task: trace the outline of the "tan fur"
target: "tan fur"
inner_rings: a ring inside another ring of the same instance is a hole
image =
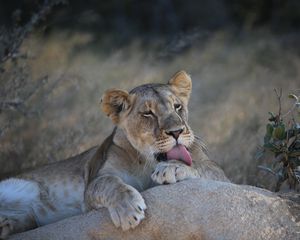
[[[193,133],[187,122],[188,113],[187,106],[192,86],[191,78],[186,72],[180,71],[174,75],[167,84],[149,84],[140,86],[134,89],[130,93],[117,89],[112,89],[105,92],[102,98],[101,107],[104,113],[117,125],[113,132],[103,143],[99,148],[93,148],[75,157],[17,176],[16,184],[27,186],[38,191],[33,204],[31,200],[19,209],[27,213],[16,219],[13,213],[7,211],[11,204],[20,205],[20,198],[25,194],[20,190],[21,197],[11,200],[11,196],[0,196],[9,203],[0,205],[0,239],[12,233],[25,230],[86,211],[103,207],[107,208],[115,225],[125,230],[136,227],[145,216],[146,204],[139,192],[158,184],[173,183],[191,178],[206,178],[224,181],[228,181],[222,170],[213,162],[209,160],[205,152],[205,147]],[[188,148],[194,161],[191,167],[178,160],[158,162],[156,158],[157,154],[167,152],[177,144],[182,144]],[[177,140],[168,133],[179,130],[183,130]],[[24,221],[32,216],[36,219],[31,225]],[[6,183],[0,184],[0,191],[5,188]]]
[[[170,79],[169,83],[177,96],[181,98],[181,100],[185,102],[186,105],[188,102],[192,88],[192,82],[190,76],[184,71],[179,71]]]

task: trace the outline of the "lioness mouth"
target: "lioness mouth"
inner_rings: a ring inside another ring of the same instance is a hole
[[[177,160],[182,161],[189,166],[191,166],[192,162],[192,159],[190,154],[186,147],[183,145],[179,144],[175,146],[172,149],[165,153],[159,153],[156,157],[157,160],[160,161]]]

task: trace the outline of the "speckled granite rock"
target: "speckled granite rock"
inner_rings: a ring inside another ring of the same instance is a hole
[[[245,240],[262,239],[279,240],[300,239],[300,223],[296,221],[300,216],[292,215],[293,210],[289,202],[268,191],[249,186],[243,186],[227,183],[197,179],[181,182],[176,184],[160,186],[145,191],[143,195],[147,204],[146,218],[136,229],[124,232],[114,227],[109,217],[107,210],[93,211],[87,214],[74,217],[30,231],[12,236],[11,240],[49,240],[78,239],[85,240],[89,239],[98,240],[127,240],[142,239],[146,240],[167,239],[191,239],[195,240],[210,239],[241,239]]]

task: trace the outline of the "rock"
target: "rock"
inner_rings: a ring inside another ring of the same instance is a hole
[[[85,240],[89,239],[98,240],[130,240],[141,239],[145,240],[168,239],[198,240],[223,239],[231,240],[236,239],[250,240],[257,239],[270,239],[274,240],[285,239],[300,239],[300,229],[299,216],[295,216],[288,200],[284,200],[273,193],[256,187],[235,185],[235,184],[207,180],[195,179],[174,184],[159,186],[142,192],[147,204],[146,217],[136,229],[125,232],[114,227],[111,221],[107,210],[103,209],[67,219],[23,233],[12,236],[9,240],[51,240],[75,239]]]

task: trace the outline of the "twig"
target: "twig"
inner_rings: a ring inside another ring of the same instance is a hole
[[[276,94],[279,106],[278,115],[278,120],[282,119],[281,118],[281,113],[282,109],[281,102],[282,92],[282,88],[280,88],[279,90],[279,94],[277,90],[278,89],[274,89],[275,94]]]
[[[268,168],[264,166],[258,165],[260,166],[257,166],[258,169],[263,170],[267,172],[272,174],[272,175],[276,176],[276,173],[269,168]]]
[[[286,117],[294,111],[298,104],[298,103],[296,100],[295,102],[291,108],[283,115],[282,114],[282,118],[285,118]]]

